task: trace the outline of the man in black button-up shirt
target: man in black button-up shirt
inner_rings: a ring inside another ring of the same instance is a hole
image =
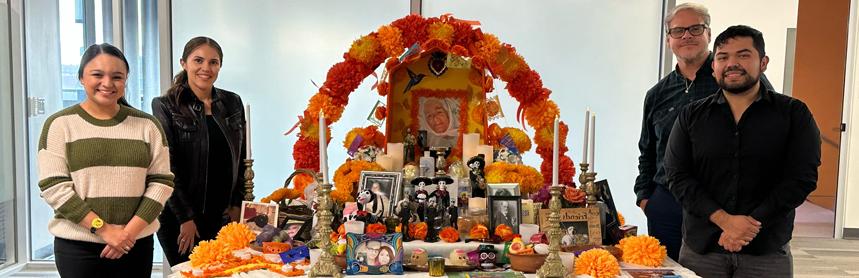
[[[663,159],[669,135],[678,113],[684,107],[693,102],[715,94],[719,91],[711,66],[712,58],[707,47],[710,41],[710,16],[705,6],[695,3],[685,3],[677,6],[665,17],[666,42],[678,60],[675,69],[646,92],[639,147],[640,153],[638,166],[639,172],[635,182],[636,204],[640,207],[647,217],[648,234],[658,239],[667,249],[668,254],[674,261],[678,259],[682,238],[681,226],[682,220],[682,208],[669,191],[663,164]],[[761,81],[768,88],[772,88],[764,76]]]
[[[820,164],[820,134],[812,115],[804,103],[761,86],[759,79],[767,64],[762,33],[748,26],[732,26],[715,39],[713,68],[715,78],[722,89],[720,93],[693,103],[681,111],[671,133],[665,156],[665,167],[671,191],[682,205],[684,215],[684,239],[680,254],[680,263],[704,277],[792,277],[791,257],[788,244],[792,233],[795,210],[816,187],[817,168]]]

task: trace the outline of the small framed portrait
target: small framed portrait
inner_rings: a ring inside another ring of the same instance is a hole
[[[293,239],[303,241],[307,241],[311,239],[311,234],[310,234],[313,216],[313,210],[302,202],[298,201],[293,202],[291,201],[285,205],[287,206],[281,208],[279,212],[279,224],[278,228],[291,231],[289,236]]]
[[[240,223],[247,224],[253,232],[257,234],[261,233],[263,228],[268,225],[277,227],[279,208],[278,204],[274,203],[266,203],[243,201],[240,214]]]
[[[515,183],[491,183],[487,185],[488,189],[488,196],[521,196],[520,193],[519,184]]]
[[[346,275],[365,274],[403,274],[402,252],[403,248],[402,243],[402,234],[398,233],[388,234],[361,234],[347,233],[346,256]]]
[[[602,229],[600,219],[600,209],[597,207],[587,207],[585,208],[565,208],[561,209],[560,227],[563,233],[561,240],[561,246],[602,245]],[[550,209],[542,209],[540,212],[540,223],[541,227],[548,227],[548,216],[550,213]]]
[[[513,229],[514,233],[519,233],[519,225],[521,222],[521,198],[518,196],[489,196],[488,200],[490,219],[489,228],[491,234],[499,224],[504,224]]]
[[[374,214],[379,211],[382,216],[391,216],[395,204],[402,199],[402,172],[369,171],[362,171],[358,193],[358,202],[362,204],[366,210]]]

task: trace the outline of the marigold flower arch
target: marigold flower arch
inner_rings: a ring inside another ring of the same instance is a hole
[[[535,131],[534,140],[537,146],[536,151],[543,160],[541,167],[545,183],[551,182],[551,172],[553,136],[553,120],[559,116],[560,109],[549,97],[551,90],[544,88],[539,74],[530,67],[511,45],[500,42],[496,36],[481,31],[476,22],[457,19],[449,15],[427,18],[416,15],[409,15],[382,26],[377,30],[354,41],[348,52],[344,53],[344,60],[332,66],[329,70],[325,81],[316,94],[310,98],[308,107],[304,111],[300,121],[300,131],[293,150],[295,169],[308,169],[319,170],[318,143],[318,114],[323,111],[328,125],[339,121],[350,95],[366,77],[372,75],[377,67],[387,60],[385,66],[389,69],[400,62],[397,57],[416,42],[423,49],[438,49],[472,59],[472,67],[488,71],[493,78],[498,78],[507,83],[506,88],[510,95],[520,103],[516,117],[518,122],[526,121]],[[560,183],[571,184],[575,169],[572,160],[564,155],[568,149],[564,144],[569,128],[562,121],[560,126]],[[390,86],[386,80],[381,80],[376,88],[381,97],[389,94]],[[312,180],[307,176],[295,179],[296,191],[300,192]],[[335,189],[335,196],[351,193],[351,188],[341,188]],[[490,77],[484,83],[485,94],[492,90],[492,81]],[[530,193],[540,189],[526,190],[522,193]]]

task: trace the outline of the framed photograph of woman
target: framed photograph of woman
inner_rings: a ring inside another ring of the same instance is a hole
[[[515,183],[491,183],[487,185],[489,191],[488,195],[493,196],[521,196],[520,193],[519,184]]]
[[[487,202],[489,206],[489,214],[491,215],[489,225],[489,230],[494,231],[499,224],[504,224],[513,229],[514,233],[519,233],[518,227],[521,222],[521,198],[518,196],[492,196],[490,195]]]
[[[375,206],[381,206],[384,217],[392,215],[393,206],[402,198],[402,172],[370,171],[362,171],[359,184],[359,192],[369,190],[372,194],[371,201],[375,201],[374,210],[379,208]]]
[[[426,143],[428,147],[444,147],[453,148],[457,147],[457,143],[461,132],[460,128],[461,116],[467,116],[462,110],[464,99],[452,97],[419,97],[417,101],[417,108],[418,131],[427,131]]]

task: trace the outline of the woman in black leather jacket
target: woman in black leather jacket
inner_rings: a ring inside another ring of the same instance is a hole
[[[173,85],[164,96],[154,98],[151,109],[164,128],[169,143],[171,168],[175,176],[175,189],[159,218],[161,225],[157,237],[171,266],[186,261],[191,250],[199,241],[214,239],[221,227],[230,221],[237,221],[239,208],[244,195],[244,167],[240,160],[245,157],[244,111],[242,101],[237,94],[214,87],[221,65],[223,54],[218,42],[206,37],[195,37],[186,44],[180,62],[183,69],[174,79]]]

